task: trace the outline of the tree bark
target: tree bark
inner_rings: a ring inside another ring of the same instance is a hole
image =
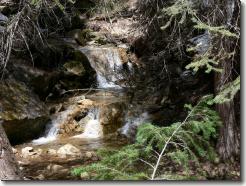
[[[7,137],[0,121],[0,179],[3,180],[22,180],[22,177],[13,153],[12,148]]]
[[[220,129],[220,134],[217,145],[218,152],[220,156],[223,160],[233,159],[233,157],[238,155],[240,152],[240,140],[239,129],[238,124],[236,119],[235,110],[234,100],[230,100],[232,101],[216,105],[216,108],[220,116],[223,123],[223,124]],[[216,78],[215,84],[217,94],[223,85],[226,80],[229,76],[230,72],[230,62],[225,61],[227,62],[223,62],[223,73],[221,74],[217,74],[215,80]]]
[[[232,159],[236,156],[240,154],[240,129],[239,121],[237,121],[235,108],[240,105],[235,105],[235,98],[229,102],[224,102],[226,103],[216,105],[216,108],[222,120],[223,124],[220,129],[220,134],[217,145],[218,152],[221,158],[224,160]],[[219,41],[217,37],[217,41],[215,41],[217,49],[221,49],[223,46],[224,54],[235,52],[234,56],[229,58],[223,56],[221,57],[225,59],[220,60],[220,64],[219,67],[224,71],[221,73],[215,73],[215,93],[218,94],[220,90],[225,84],[234,80],[235,76],[234,72],[237,71],[235,67],[240,67],[240,47],[237,43],[237,39],[225,38],[220,38]],[[217,25],[225,24],[223,25],[232,25],[235,27],[233,28],[240,27],[240,0],[221,0],[218,5],[223,12],[220,16],[218,15],[214,21]]]

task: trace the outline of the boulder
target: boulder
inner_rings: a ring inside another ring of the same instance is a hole
[[[27,158],[35,158],[41,155],[42,151],[41,149],[35,150],[34,151],[33,147],[26,147],[22,149],[21,152],[22,157]]]
[[[57,154],[61,157],[66,157],[67,155],[72,156],[77,156],[81,154],[79,149],[74,146],[70,144],[67,144],[63,146],[58,149]]]
[[[53,115],[52,116],[51,118],[53,123],[59,123],[58,134],[61,137],[65,137],[72,136],[76,134],[80,133],[83,131],[84,127],[83,127],[76,121],[79,121],[81,117],[84,117],[84,112],[86,112],[84,108],[76,103],[76,101],[74,104],[72,100],[68,103],[72,105],[68,105],[70,106],[64,108],[64,110],[60,112]]]
[[[57,155],[57,151],[54,149],[48,149],[47,152],[47,154],[52,155],[50,156],[54,156]]]
[[[23,83],[16,81],[12,79],[4,79],[0,84],[0,120],[3,120],[3,126],[8,137],[12,145],[13,144],[19,144],[38,137],[42,135],[49,120],[48,112],[43,102]]]
[[[122,127],[124,120],[125,113],[124,112],[125,105],[121,103],[113,103],[109,104],[101,106],[99,120],[101,125],[103,126],[103,131],[104,135],[116,132],[120,127]]]
[[[85,73],[85,69],[83,65],[80,61],[68,61],[70,62],[66,62],[63,66],[65,68],[67,72],[72,74],[74,75],[83,76]]]

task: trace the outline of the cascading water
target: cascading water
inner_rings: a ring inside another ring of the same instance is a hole
[[[97,76],[98,88],[102,88],[104,89],[111,88],[115,88],[120,89],[121,87],[112,82],[110,82],[104,77],[98,73],[97,72]]]
[[[127,115],[126,115],[125,120],[125,124],[121,129],[120,127],[119,132],[129,138],[133,136],[134,136],[135,133],[138,126],[149,121],[149,116],[147,112],[145,112],[143,113],[138,116],[134,116],[130,117]]]
[[[92,67],[95,71],[96,71],[97,75],[98,88],[108,88],[121,89],[123,85],[120,85],[116,82],[123,80],[124,78],[122,73],[123,65],[119,52],[117,48],[109,47],[105,48],[101,47],[82,47],[84,48],[80,48],[80,51],[86,55],[89,60]],[[131,68],[130,66],[129,69]]]
[[[46,135],[43,137],[41,137],[32,141],[35,144],[40,145],[38,144],[43,144],[56,140],[59,129],[59,125],[65,121],[68,117],[70,113],[70,109],[72,109],[73,108],[68,108],[68,109],[64,111],[59,113],[56,115],[54,115],[46,130]]]
[[[45,131],[48,131],[47,135],[44,137],[42,137],[32,141],[33,143],[38,145],[40,144],[44,144],[55,140],[56,138],[57,132],[58,134],[58,129],[56,125],[52,124],[54,123],[52,121],[51,123],[47,125],[49,126],[48,129]]]
[[[119,51],[119,49],[115,47],[91,47],[83,47],[79,49],[82,53],[86,55],[93,69],[96,71],[97,77],[98,88],[107,89],[120,89],[125,86],[124,83],[119,85],[120,80],[124,82],[126,74],[123,73],[123,65]],[[78,138],[99,138],[103,136],[103,131],[102,126],[99,121],[99,115],[100,111],[99,108],[94,108],[89,112],[88,117],[91,119],[86,123],[85,128],[83,133],[73,137]],[[59,131],[59,127],[69,116],[70,112],[68,108],[66,111],[61,112],[54,116],[46,131],[47,131],[45,136],[35,140],[33,140],[33,144],[44,144],[56,140]],[[145,121],[147,117],[146,112],[139,117],[133,117],[125,118],[125,125],[121,130],[123,135],[130,136],[134,128],[135,128],[141,123]],[[128,62],[126,65],[129,73],[133,72],[132,64]]]
[[[84,131],[81,135],[74,136],[73,138],[99,138],[103,136],[103,132],[102,127],[99,121],[99,115],[100,113],[98,108],[95,108],[90,111],[89,112],[87,116],[91,119],[86,123]]]

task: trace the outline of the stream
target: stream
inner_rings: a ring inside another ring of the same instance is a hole
[[[93,69],[96,71],[97,83],[97,90],[73,94],[63,99],[50,104],[54,110],[50,117],[51,119],[47,125],[45,133],[40,137],[30,142],[14,146],[14,150],[21,169],[26,179],[37,180],[57,180],[62,179],[68,180],[84,179],[74,177],[70,174],[71,169],[77,167],[85,165],[99,160],[95,151],[101,148],[110,148],[117,149],[133,141],[138,126],[143,123],[150,121],[148,113],[142,105],[134,105],[130,102],[126,92],[127,88],[126,79],[133,73],[132,64],[123,64],[116,48],[98,47],[88,47],[82,47],[78,49],[87,56]]]

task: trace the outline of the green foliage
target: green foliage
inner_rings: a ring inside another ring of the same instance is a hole
[[[146,175],[142,172],[138,173],[132,166],[137,162],[140,155],[140,152],[136,145],[130,145],[125,147],[124,147],[119,151],[104,150],[100,150],[98,153],[99,155],[102,159],[99,163],[95,163],[88,166],[77,168],[79,169],[74,169],[72,172],[73,175],[80,175],[80,174],[85,172],[89,173],[92,177],[91,179],[98,180],[129,180],[146,179]]]
[[[170,26],[172,22],[172,21],[177,20],[178,24],[182,24],[186,22],[185,21],[188,15],[192,16],[192,17],[196,14],[196,10],[193,8],[193,4],[190,2],[186,0],[177,0],[174,4],[168,7],[163,8],[161,13],[169,17],[169,19],[164,26],[161,27],[162,30],[164,30]]]
[[[231,32],[224,27],[226,26],[211,26],[194,18],[192,19],[194,23],[195,21],[196,25],[194,27],[194,28],[199,29],[207,30],[212,33],[215,34],[221,34],[222,36],[231,37],[239,38],[240,37],[236,34]]]
[[[221,90],[217,96],[215,96],[215,98],[208,103],[211,104],[217,103],[215,104],[220,104],[231,101],[239,90],[240,90],[240,75],[232,82],[230,82],[223,86]]]
[[[198,15],[199,15],[198,11],[199,4],[195,4],[190,2],[187,0],[179,0],[177,1],[176,1],[171,5],[163,9],[162,12],[165,16],[169,17],[169,19],[164,26],[161,27],[162,30],[164,30],[169,27],[170,27],[172,22],[175,20],[179,25],[182,24],[186,23],[186,26],[189,20],[193,22],[193,27],[198,30],[205,30],[209,32],[211,37],[215,36],[218,37],[223,37],[234,38],[238,39],[241,37],[239,35],[230,31],[224,26],[223,25],[219,26],[214,26],[210,25],[207,23],[200,20]],[[224,59],[226,54],[215,55],[213,52],[213,46],[211,45],[210,49],[204,54],[200,54],[196,55],[191,63],[186,66],[187,69],[193,69],[196,73],[200,68],[205,68],[205,73],[209,73],[212,71],[218,72],[222,72],[222,69],[217,68],[218,64],[219,66],[220,61]],[[192,51],[196,50],[196,46],[188,49],[187,51]]]
[[[170,161],[182,167],[189,174],[190,167],[189,166],[190,162],[192,162],[199,166],[199,159],[206,160],[214,160],[216,156],[211,140],[215,139],[217,136],[216,128],[221,124],[219,117],[215,111],[211,109],[207,103],[211,98],[211,96],[206,96],[196,106],[186,105],[186,107],[189,111],[187,118],[184,122],[178,122],[166,127],[160,127],[149,124],[141,124],[138,130],[135,144],[127,146],[117,151],[102,150],[98,152],[102,160],[97,163],[72,170],[73,175],[79,175],[86,172],[91,176],[91,179],[102,180],[124,180],[147,179],[151,173],[147,166],[155,162],[153,151],[154,152],[161,152],[165,145],[167,148],[162,157],[166,157],[164,162]],[[137,168],[141,164],[141,169]]]
[[[216,67],[219,63],[219,62],[213,59],[211,59],[211,58],[208,54],[207,52],[205,55],[200,55],[197,57],[190,63],[186,66],[186,69],[192,69],[196,72],[200,69],[204,67],[207,70],[204,72],[209,73],[212,71],[212,70],[216,72],[222,72],[222,69],[220,69]]]

